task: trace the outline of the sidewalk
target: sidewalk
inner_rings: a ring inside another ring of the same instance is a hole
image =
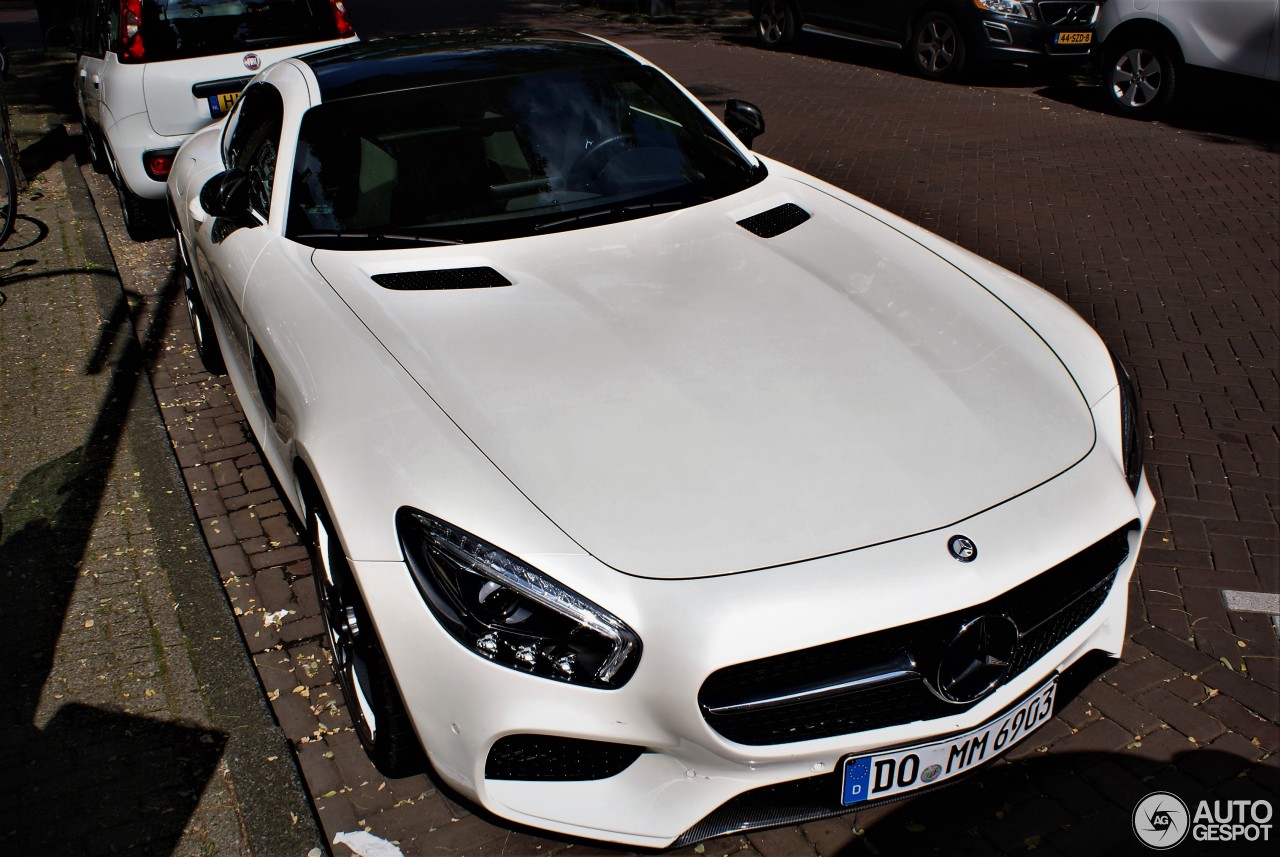
[[[15,698],[0,722],[0,852],[16,854],[304,855],[323,844],[287,744],[271,716],[194,517],[145,371],[161,349],[156,333],[176,292],[153,301],[123,290],[62,120],[70,107],[72,64],[20,44],[34,29],[34,3],[0,3],[13,72],[4,82],[29,188],[20,198],[17,232],[0,251],[0,640],[6,653],[0,680]]]

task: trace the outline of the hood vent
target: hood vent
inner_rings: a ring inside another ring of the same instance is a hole
[[[510,281],[497,271],[489,267],[470,267],[408,272],[399,272],[373,275],[372,279],[383,288],[400,291],[424,291],[469,289],[503,287],[513,285]]]
[[[740,221],[738,225],[763,238],[772,238],[796,227],[808,220],[811,216],[807,211],[792,203],[787,203]]]

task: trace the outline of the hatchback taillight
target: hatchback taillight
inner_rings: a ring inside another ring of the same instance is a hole
[[[334,16],[339,38],[347,38],[355,35],[355,31],[344,3],[343,0],[331,0]]]
[[[144,152],[142,157],[144,168],[148,176],[154,180],[162,182],[166,181],[171,170],[177,151],[176,147],[159,150],[152,150]]]
[[[145,60],[145,50],[141,30],[142,0],[121,0],[119,24],[119,60],[126,63],[139,62]]]

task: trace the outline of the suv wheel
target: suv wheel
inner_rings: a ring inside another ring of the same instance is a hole
[[[966,63],[967,53],[963,35],[953,19],[947,14],[935,11],[924,15],[917,24],[913,32],[909,47],[910,61],[916,72],[925,77],[935,79],[951,79],[962,73]]]
[[[763,0],[755,16],[756,34],[759,41],[764,47],[771,49],[781,48],[794,40],[798,31],[796,11],[792,3],[787,0]]]
[[[1119,113],[1137,118],[1153,118],[1167,108],[1173,100],[1179,71],[1173,53],[1161,42],[1152,38],[1138,35],[1126,37],[1106,49],[1106,88],[1112,104]]]

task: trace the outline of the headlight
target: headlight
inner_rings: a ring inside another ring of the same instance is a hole
[[[397,514],[397,528],[409,568],[431,611],[450,634],[473,653],[509,668],[550,679],[613,689],[624,684],[635,670],[641,650],[639,637],[619,619],[511,555],[451,525],[419,511],[404,508]]]
[[[1113,353],[1112,357],[1119,385],[1122,427],[1122,446],[1124,469],[1131,490],[1136,492],[1142,477],[1143,448],[1139,421],[1137,397],[1133,383],[1125,367]]]
[[[982,10],[1015,17],[1029,17],[1028,12],[1023,3],[1018,0],[973,0],[974,5]]]

